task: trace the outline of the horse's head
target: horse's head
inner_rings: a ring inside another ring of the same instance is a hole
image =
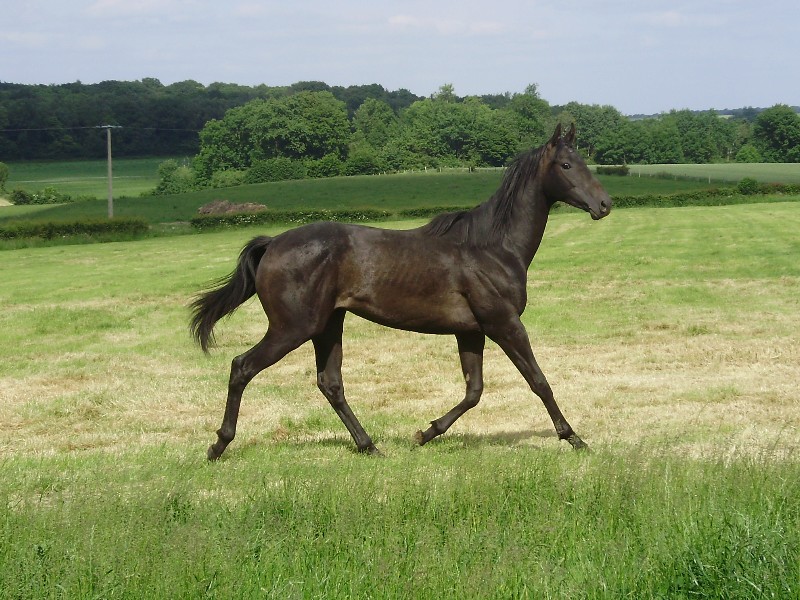
[[[574,123],[564,137],[559,123],[550,141],[545,146],[540,167],[543,171],[543,191],[550,202],[562,201],[590,213],[593,219],[601,219],[609,214],[612,203],[611,198],[588,168],[584,161],[574,148],[575,132]]]

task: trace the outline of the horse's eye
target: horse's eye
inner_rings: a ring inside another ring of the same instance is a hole
[[[566,162],[561,165],[564,170],[567,170],[571,168],[571,164]]]

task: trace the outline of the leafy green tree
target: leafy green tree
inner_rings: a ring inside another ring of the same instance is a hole
[[[651,131],[652,136],[651,141],[650,156],[647,162],[661,164],[678,164],[684,162],[684,158],[681,143],[681,138],[680,131],[674,119],[660,119],[652,122]]]
[[[157,170],[159,181],[154,191],[155,195],[177,194],[184,193],[195,189],[195,178],[193,170],[187,165],[181,165],[173,158],[163,162],[159,165]]]
[[[675,151],[674,157],[681,162],[685,162],[702,164],[710,162],[716,155],[711,121],[704,115],[694,113],[688,110],[673,111],[662,117],[662,122],[671,130],[675,128],[679,135],[680,154]]]
[[[350,126],[344,104],[327,91],[303,91],[293,95],[266,100],[254,100],[242,106],[229,110],[221,120],[211,120],[200,133],[201,148],[195,160],[195,168],[201,180],[208,181],[214,172],[227,169],[248,169],[256,162],[277,158],[287,158],[295,160],[319,159],[329,154],[344,155],[350,134]]]
[[[290,180],[302,179],[306,177],[306,168],[303,162],[298,160],[294,160],[287,157],[277,157],[254,162],[252,166],[248,169],[244,177],[244,183],[250,184]]]
[[[577,144],[579,149],[591,158],[596,160],[595,156],[598,145],[605,136],[612,135],[619,130],[626,119],[618,110],[610,106],[589,105],[571,102],[564,106],[557,120],[564,124],[574,122],[577,129]]]
[[[249,140],[250,134],[247,124],[247,110],[243,107],[229,110],[221,120],[214,119],[208,122],[200,133],[200,149],[193,162],[195,172],[199,181],[205,183],[210,181],[214,173],[230,169],[243,170],[249,168],[250,164],[249,155]]]
[[[388,104],[380,100],[367,98],[355,112],[353,119],[353,128],[356,134],[374,148],[380,149],[396,134],[399,124],[397,116]]]
[[[753,128],[753,143],[767,162],[800,162],[800,116],[792,109],[785,105],[776,105],[760,113],[756,119]]]
[[[340,157],[336,154],[328,154],[319,159],[306,161],[306,169],[308,177],[316,178],[333,177],[342,175],[344,169],[344,165]]]
[[[747,144],[742,146],[736,155],[735,159],[737,163],[758,163],[762,162],[762,157],[758,150],[751,144]]]
[[[350,134],[350,126],[344,104],[327,91],[313,92],[308,91],[272,101],[254,101],[242,108],[249,108],[247,122],[250,129],[250,143],[249,152],[251,161],[283,156],[298,159],[318,159],[330,153],[344,154]]]
[[[377,174],[384,170],[384,166],[381,160],[371,148],[367,146],[363,146],[350,152],[348,157],[344,164],[343,170],[344,174],[349,176],[358,175],[372,175]]]
[[[0,161],[0,192],[5,192],[5,186],[8,180],[10,173],[9,167],[4,163]]]
[[[529,84],[524,93],[512,95],[506,109],[511,117],[518,141],[518,150],[528,149],[533,147],[537,147],[548,139],[548,130],[552,132],[553,119],[551,115],[551,109],[549,104],[539,96],[537,84]]]
[[[625,156],[624,163],[640,163],[647,164],[658,162],[654,155],[654,139],[652,123],[657,123],[657,121],[632,121],[622,128],[622,136],[621,141]]]
[[[494,111],[476,98],[469,98],[461,102],[456,102],[447,86],[443,86],[442,92],[433,98],[416,102],[403,112],[401,119],[403,131],[400,137],[400,154],[414,154],[424,164],[429,166],[452,165],[467,163],[481,165],[501,165],[517,152],[518,144],[512,119],[500,111]]]

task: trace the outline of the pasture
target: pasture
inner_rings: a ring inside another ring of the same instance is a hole
[[[416,449],[411,434],[464,397],[454,339],[386,330],[349,315],[345,324],[344,375],[351,406],[387,457],[380,459],[355,454],[349,435],[316,388],[313,349],[306,345],[255,379],[245,394],[237,437],[220,462],[207,464],[204,453],[221,418],[230,359],[262,336],[266,326],[261,308],[251,301],[218,328],[218,348],[206,358],[188,339],[186,303],[200,287],[230,271],[241,246],[261,229],[97,245],[3,251],[0,388],[0,596],[20,598],[160,597],[403,598],[567,597],[792,598],[800,595],[800,335],[796,323],[800,305],[800,203],[785,203],[696,208],[619,210],[598,224],[578,212],[554,213],[530,273],[525,323],[536,355],[568,420],[593,450],[581,455],[557,440],[545,410],[497,347],[487,346],[484,398],[441,439]],[[409,228],[420,221],[384,225]]]
[[[197,208],[213,200],[224,199],[235,203],[258,202],[277,210],[294,210],[308,208],[335,210],[371,208],[393,211],[403,209],[433,206],[472,206],[488,198],[496,189],[502,176],[501,169],[481,169],[473,173],[456,170],[421,172],[374,176],[340,177],[237,186],[232,188],[208,189],[172,196],[140,197],[140,193],[152,190],[157,184],[157,167],[165,158],[114,160],[115,215],[121,217],[142,217],[154,224],[186,221],[196,215]],[[7,190],[20,188],[32,192],[51,186],[74,197],[82,195],[97,197],[97,201],[85,201],[63,205],[0,207],[0,220],[17,219],[69,220],[87,218],[103,218],[107,213],[106,162],[99,161],[46,161],[11,163]],[[744,177],[752,177],[767,182],[800,183],[800,165],[756,164],[725,164],[721,165],[660,165],[632,166],[630,177],[604,176],[598,177],[612,197],[646,194],[662,195],[714,187],[723,182],[733,185]],[[664,173],[675,175],[674,179],[662,177]]]
[[[118,217],[141,217],[153,224],[184,222],[196,216],[198,207],[220,198],[234,203],[255,202],[276,210],[300,210],[309,208],[330,210],[373,209],[393,211],[433,206],[460,207],[473,206],[492,196],[501,181],[503,172],[499,169],[489,169],[471,173],[454,170],[442,172],[424,172],[371,176],[340,177],[276,182],[215,189],[206,189],[176,195],[140,197],[134,195],[122,198],[124,187],[119,190],[115,179],[114,215]],[[30,206],[0,206],[0,221],[13,219],[68,220],[105,217],[107,213],[106,191],[97,194],[97,200],[58,205]],[[663,179],[645,179],[601,176],[601,181],[611,195],[662,194],[708,188],[709,184],[703,182]],[[105,186],[105,180],[85,179],[87,193],[99,185]],[[56,173],[63,173],[70,163],[53,163]],[[26,188],[30,191],[39,190],[43,187],[40,180]],[[156,165],[152,165],[153,175],[147,190],[156,186],[155,170]],[[77,170],[74,175],[75,185],[84,176]],[[10,182],[7,189],[14,189],[16,183]]]
[[[672,176],[678,178],[685,178],[712,183],[734,185],[743,178],[748,177],[764,183],[772,183],[795,184],[800,183],[800,163],[717,163],[715,164],[692,164],[630,165],[630,178]]]
[[[74,197],[83,196],[93,196],[100,199],[107,198],[107,160],[80,160],[78,161],[30,161],[9,163],[10,175],[6,186],[7,190],[22,189],[33,192],[52,186],[60,192]],[[158,182],[157,166],[167,158],[121,158],[112,160],[113,172],[113,191],[115,197],[138,196],[142,193],[153,189]]]

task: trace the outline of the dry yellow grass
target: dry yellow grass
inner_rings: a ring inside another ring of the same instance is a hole
[[[581,253],[638,230],[646,211],[619,211],[616,227],[594,228],[581,214],[556,215],[530,282],[527,322],[534,350],[568,420],[590,446],[647,446],[694,456],[765,455],[796,460],[800,442],[800,334],[797,328],[800,275],[796,269],[757,279],[734,272],[686,281],[692,293],[708,294],[714,301],[693,301],[684,306],[661,302],[660,295],[682,284],[657,271],[635,285],[628,280],[630,264],[597,272]],[[202,456],[221,420],[229,360],[262,336],[267,322],[258,304],[251,302],[218,328],[218,348],[207,358],[193,347],[187,333],[185,304],[200,283],[229,270],[246,233],[120,244],[101,250],[110,267],[89,248],[7,251],[2,258],[6,264],[46,264],[72,281],[88,280],[96,270],[121,268],[135,254],[136,282],[72,295],[64,291],[34,298],[43,282],[20,276],[0,283],[5,312],[2,328],[27,328],[6,351],[0,378],[0,452],[49,455],[90,450],[120,453],[157,444],[185,447],[187,454]],[[378,444],[390,453],[412,450],[412,433],[459,402],[464,391],[453,337],[394,332],[349,315],[345,327],[345,387],[352,407]],[[257,378],[246,391],[235,448],[258,444],[267,453],[271,444],[330,442],[350,446],[349,436],[316,388],[312,348],[307,344]],[[485,391],[481,404],[456,423],[448,434],[463,441],[537,447],[559,445],[544,408],[497,346],[486,346]],[[790,229],[800,221],[800,204],[773,207],[780,220],[776,226]],[[723,210],[710,208],[694,236],[705,236],[715,221],[727,228]],[[644,315],[614,313],[619,304],[652,306]],[[636,247],[628,256],[661,260],[651,249]],[[677,267],[702,272],[706,264],[673,259]],[[678,212],[676,230],[689,226],[696,216]],[[547,328],[562,315],[578,323],[559,329]],[[71,311],[86,321],[73,326],[58,320]],[[760,212],[762,207],[734,207],[739,215]],[[91,323],[95,312],[101,315],[98,327]]]

